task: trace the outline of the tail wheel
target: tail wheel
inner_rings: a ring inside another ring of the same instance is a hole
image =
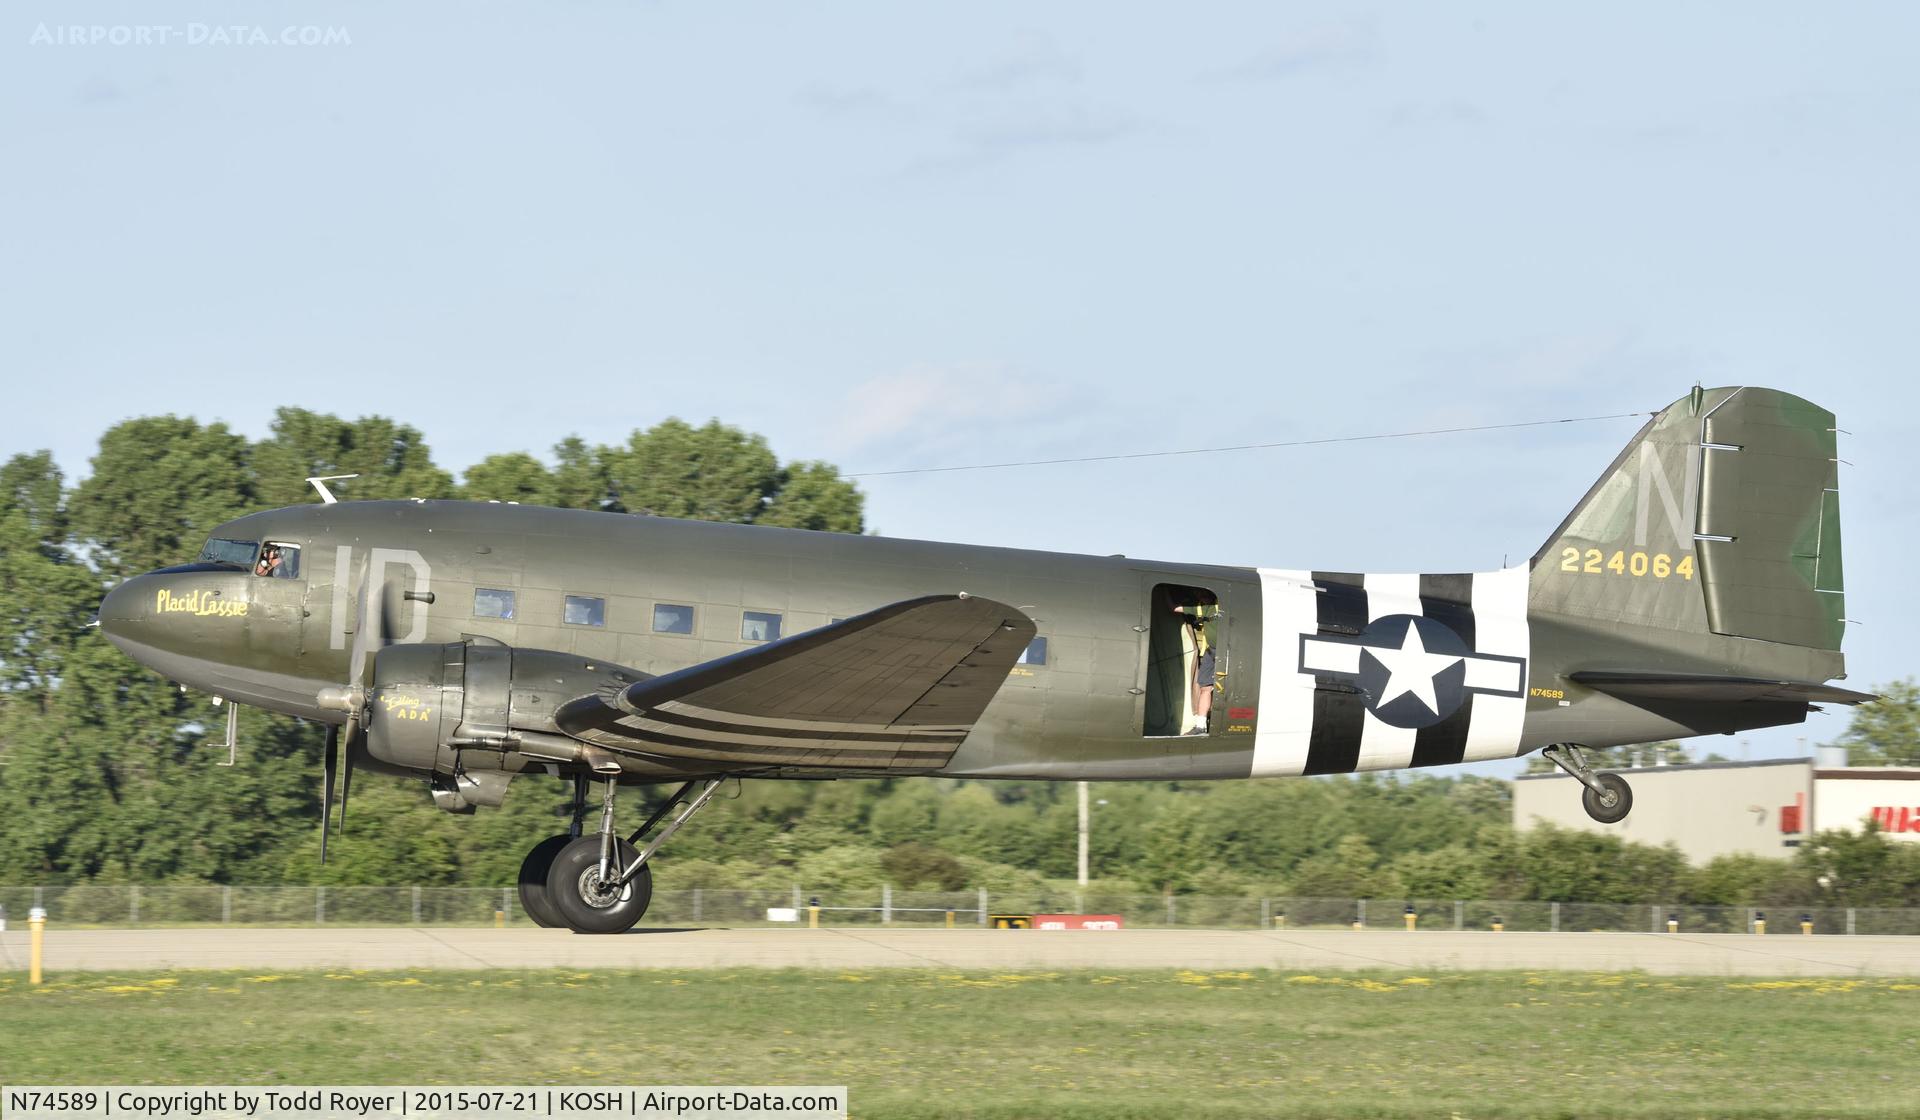
[[[1593,776],[1601,789],[1586,788],[1583,793],[1583,806],[1588,815],[1596,821],[1606,824],[1617,823],[1628,815],[1632,805],[1632,793],[1628,782],[1619,775],[1611,773],[1600,773]]]
[[[547,896],[565,925],[577,933],[614,934],[626,932],[643,917],[651,898],[651,867],[644,865],[624,883],[606,883],[600,878],[600,835],[585,835],[566,844],[554,858],[547,879]],[[631,869],[639,857],[636,848],[622,840],[616,840],[619,867]]]
[[[521,865],[518,878],[518,896],[522,909],[537,926],[544,928],[563,927],[566,921],[552,903],[547,888],[549,873],[555,858],[573,838],[565,833],[546,838],[531,850]]]

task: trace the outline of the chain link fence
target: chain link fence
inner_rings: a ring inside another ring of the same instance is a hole
[[[791,910],[802,925],[816,906],[822,926],[989,926],[992,914],[1117,914],[1127,928],[1325,929],[1353,927],[1402,930],[1410,913],[1418,930],[1585,932],[1660,932],[1721,933],[1754,932],[1763,921],[1768,933],[1800,933],[1804,921],[1815,934],[1920,935],[1920,908],[1778,908],[1520,901],[1134,895],[1069,889],[1035,893],[901,891],[890,888],[811,891],[797,886],[786,889],[687,889],[655,891],[643,924],[653,927],[791,925],[770,920],[770,910]],[[86,884],[67,886],[0,886],[0,915],[18,922],[36,905],[65,927],[127,928],[212,925],[315,926],[531,924],[511,888],[359,887]]]

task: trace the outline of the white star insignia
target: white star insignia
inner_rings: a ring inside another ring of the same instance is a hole
[[[1459,654],[1430,653],[1425,648],[1417,625],[1409,621],[1403,642],[1399,648],[1370,646],[1365,648],[1388,670],[1388,681],[1374,707],[1382,708],[1402,695],[1412,695],[1423,703],[1429,712],[1439,713],[1433,680],[1442,672],[1463,659]]]

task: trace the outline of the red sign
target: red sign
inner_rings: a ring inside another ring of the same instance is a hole
[[[1040,914],[1034,914],[1032,918],[1032,928],[1036,930],[1118,930],[1122,928],[1122,919],[1120,915]]]
[[[1256,709],[1252,707],[1231,707],[1228,711],[1229,720],[1240,721],[1252,720],[1256,718]]]
[[[1891,833],[1920,832],[1920,807],[1895,806],[1879,806],[1871,809],[1870,814],[1883,830]]]

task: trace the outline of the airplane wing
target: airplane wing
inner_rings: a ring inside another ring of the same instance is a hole
[[[1570,680],[1622,698],[1671,701],[1832,703],[1857,704],[1877,699],[1873,694],[1857,692],[1822,683],[1712,675],[1599,671],[1580,671],[1569,674]]]
[[[1018,609],[984,598],[948,595],[901,601],[854,618],[601,694],[583,696],[559,708],[555,721],[568,735],[608,749],[739,766],[822,767],[849,770],[934,769],[945,764],[986,708],[1035,634],[1035,623]]]

